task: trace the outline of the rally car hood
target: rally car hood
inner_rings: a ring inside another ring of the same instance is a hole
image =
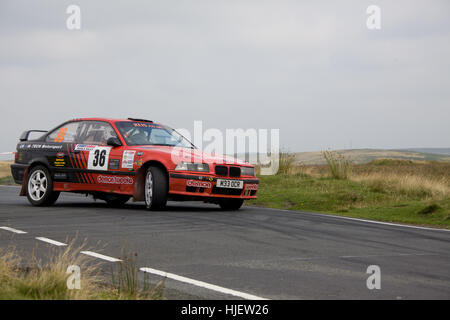
[[[241,165],[249,165],[249,164],[236,158],[224,155],[217,155],[209,154],[197,149],[181,148],[174,147],[170,146],[136,146],[136,151],[141,151],[145,153],[152,153],[157,152],[165,154],[172,159],[173,163],[177,163],[182,161],[215,164],[219,163]]]

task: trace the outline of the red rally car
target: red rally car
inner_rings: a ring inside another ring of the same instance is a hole
[[[149,120],[129,118],[125,120],[98,118],[88,118],[70,120],[44,134],[39,139],[28,140],[30,133],[38,130],[25,131],[20,137],[15,158],[15,163],[10,166],[15,182],[22,185],[20,195],[26,196],[31,204],[37,206],[51,205],[58,199],[60,192],[73,192],[93,195],[96,198],[104,200],[111,205],[122,205],[132,197],[134,201],[144,201],[147,209],[156,210],[164,208],[168,200],[198,200],[218,204],[224,210],[238,210],[242,205],[244,200],[255,199],[259,181],[256,177],[254,166],[229,157],[208,155],[201,152],[191,143],[173,129]]]

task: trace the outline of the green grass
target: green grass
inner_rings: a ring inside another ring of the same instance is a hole
[[[17,185],[13,179],[12,176],[5,176],[7,177],[0,178],[0,185]]]
[[[414,192],[398,190],[394,186],[378,185],[372,182],[333,179],[325,176],[314,176],[306,174],[283,174],[271,176],[259,176],[260,181],[258,193],[258,199],[248,203],[258,206],[294,210],[326,213],[382,221],[434,226],[450,228],[450,199],[446,197],[433,197],[425,192]]]

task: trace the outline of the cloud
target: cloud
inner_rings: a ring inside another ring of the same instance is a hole
[[[0,60],[3,65],[8,63],[21,65],[34,64],[58,63],[62,61],[71,62],[82,59],[89,59],[95,56],[98,52],[96,37],[94,33],[86,31],[75,33],[69,33],[65,31],[47,30],[32,30],[25,32],[2,35],[2,49],[0,52]]]

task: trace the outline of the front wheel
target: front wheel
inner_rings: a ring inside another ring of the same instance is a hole
[[[242,199],[221,199],[219,203],[220,206],[222,210],[230,210],[234,211],[235,210],[239,210],[240,208],[243,204],[244,200]]]
[[[32,168],[27,178],[27,197],[30,203],[35,206],[47,206],[51,205],[55,203],[59,196],[60,192],[53,191],[53,182],[50,174],[47,168],[43,166],[37,166]]]
[[[165,173],[160,167],[155,166],[151,166],[147,169],[144,187],[145,203],[147,210],[160,210],[164,208],[167,202],[168,190],[168,181],[167,177]]]

